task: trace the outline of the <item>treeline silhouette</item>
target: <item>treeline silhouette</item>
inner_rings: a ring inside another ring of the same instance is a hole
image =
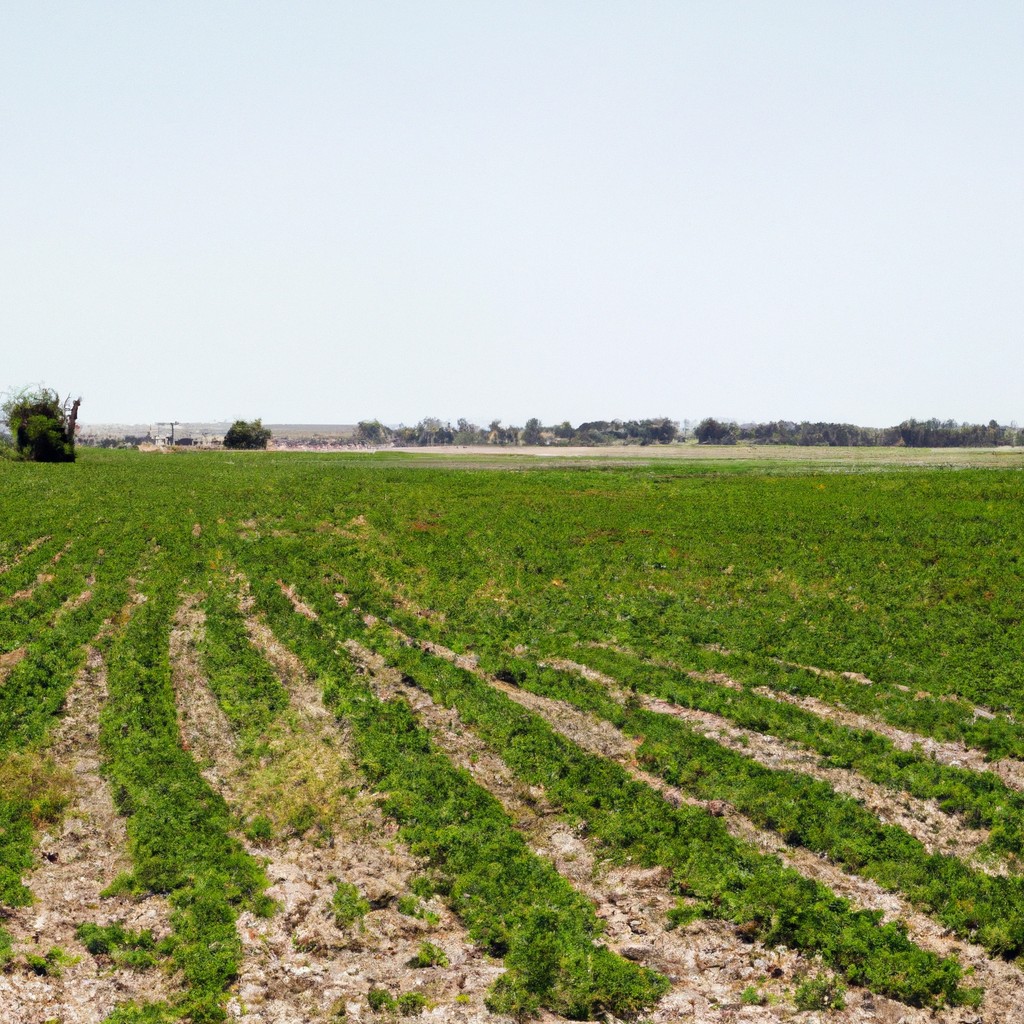
[[[428,446],[433,445],[550,445],[667,444],[681,437],[679,423],[663,417],[638,420],[587,421],[575,427],[568,421],[545,427],[538,418],[530,418],[524,426],[503,426],[499,420],[492,420],[486,428],[461,418],[453,425],[435,418],[425,418],[414,426],[390,428],[376,420],[359,422],[355,440],[374,445]]]
[[[359,422],[354,440],[376,446],[489,445],[547,446],[630,444],[667,444],[695,438],[699,444],[727,444],[812,446],[981,447],[1024,445],[1024,432],[1014,424],[1004,426],[991,419],[988,424],[959,423],[953,420],[908,420],[891,427],[863,427],[847,423],[778,421],[742,424],[708,417],[691,427],[663,417],[634,420],[590,420],[574,426],[568,421],[549,426],[532,417],[524,426],[506,425],[494,419],[485,428],[460,417],[455,423],[427,417],[413,426],[388,427],[377,420]]]
[[[941,448],[946,447],[989,447],[1019,445],[1024,441],[1021,430],[1015,425],[1003,426],[992,420],[986,425],[931,419],[923,421],[909,419],[896,426],[880,428],[862,427],[844,423],[775,421],[764,423],[738,425],[734,422],[705,418],[694,428],[694,435],[701,444],[746,444],[820,446],[895,446]]]

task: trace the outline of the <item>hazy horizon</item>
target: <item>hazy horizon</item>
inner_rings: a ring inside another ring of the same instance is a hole
[[[451,419],[512,422],[642,418],[828,421],[883,427],[910,418],[979,422],[1024,420],[1024,195],[1024,5],[1015,2],[689,3],[576,0],[464,3],[183,3],[158,8],[113,0],[83,6],[11,0],[0,17],[3,159],[0,163],[0,389],[38,382],[83,397],[82,416],[93,422],[145,422],[149,409],[185,420],[261,418],[266,422]]]

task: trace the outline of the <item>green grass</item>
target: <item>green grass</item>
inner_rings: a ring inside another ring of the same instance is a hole
[[[259,904],[260,876],[231,843],[232,814],[212,797],[170,726],[171,697],[162,647],[178,592],[206,593],[209,632],[204,654],[214,688],[246,752],[258,752],[288,711],[218,581],[233,560],[262,581],[264,605],[278,578],[294,584],[321,611],[333,608],[335,592],[414,635],[494,658],[524,646],[535,658],[558,653],[628,675],[622,682],[674,699],[802,743],[882,784],[940,802],[992,830],[995,848],[1016,854],[1021,847],[1020,798],[987,775],[937,766],[863,733],[820,725],[797,709],[760,703],[750,688],[761,685],[836,702],[925,736],[964,741],[994,757],[1024,755],[1024,573],[1024,477],[1017,468],[900,468],[854,453],[831,452],[829,461],[752,459],[547,462],[516,457],[496,472],[471,459],[456,463],[410,456],[195,453],[167,456],[83,450],[77,463],[60,467],[0,461],[0,564],[24,558],[0,575],[0,602],[47,570],[57,578],[24,602],[0,606],[0,651],[27,649],[0,689],[0,753],[42,754],[88,645],[110,619],[102,645],[111,662],[111,699],[102,730],[110,777],[130,825],[133,885],[170,892],[176,909],[176,957],[203,1012],[216,1013],[238,955],[228,932],[239,907]],[[382,720],[361,725],[362,772],[377,786],[428,793],[435,768],[405,775],[405,762],[451,769],[400,707],[368,705]],[[0,901],[9,906],[28,897],[21,882],[32,865],[39,810],[0,797]],[[341,634],[292,637],[340,713],[353,722],[361,715],[333,685],[348,674],[334,645]],[[758,913],[812,942],[781,909],[820,898],[780,877],[760,892]],[[746,685],[746,691],[711,708],[681,673],[702,667],[726,671]],[[771,777],[744,773],[748,809],[783,799]],[[945,896],[986,929],[990,911],[939,873]],[[547,954],[520,963],[508,948],[512,974],[541,991]],[[780,665],[776,660],[868,675],[873,687]],[[61,616],[54,612],[95,573],[92,601]],[[650,754],[685,778],[675,737]],[[422,824],[397,800],[390,809],[412,842]],[[149,597],[128,623],[118,614],[134,587]],[[182,1008],[125,1008],[119,1019],[154,1019]],[[612,664],[593,642],[637,651],[634,661]],[[605,843],[632,826],[626,813],[608,813]],[[257,834],[288,829],[261,811],[246,825]],[[598,786],[604,768],[580,766],[580,786]],[[1016,924],[1004,939],[988,934],[990,949],[1017,948]],[[1012,455],[986,458],[991,467],[1017,467]],[[179,836],[197,836],[194,858],[181,848]],[[464,704],[472,691],[439,682]],[[437,863],[454,864],[452,851],[438,846]],[[995,718],[974,718],[974,704],[992,709]],[[490,739],[508,756],[513,737]],[[187,953],[220,941],[211,957]],[[974,456],[943,453],[950,467]],[[50,559],[70,541],[74,544],[55,567]]]

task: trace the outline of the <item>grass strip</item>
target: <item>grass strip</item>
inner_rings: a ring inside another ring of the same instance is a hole
[[[115,884],[122,889],[168,894],[173,909],[168,949],[187,986],[179,1004],[122,1009],[112,1020],[145,1020],[184,1015],[199,1024],[223,1020],[227,987],[236,976],[243,956],[234,921],[241,908],[268,915],[273,906],[264,893],[268,883],[261,868],[231,835],[234,820],[226,804],[203,780],[194,759],[181,748],[168,653],[169,633],[180,577],[168,564],[153,574],[146,587],[147,599],[112,643],[108,671],[109,700],[101,716],[101,743],[106,759],[105,765],[119,810],[126,816],[133,873]]]
[[[945,813],[961,813],[970,826],[991,829],[991,839],[985,846],[996,852],[1024,855],[1024,795],[1008,788],[994,772],[980,773],[936,761],[919,751],[899,751],[889,739],[869,730],[848,728],[805,710],[750,691],[747,683],[742,691],[710,684],[681,671],[655,665],[626,653],[603,648],[582,648],[573,651],[574,660],[613,676],[624,688],[662,698],[684,707],[718,714],[741,727],[803,745],[820,753],[829,766],[855,770],[876,783],[925,799],[935,799]]]
[[[873,879],[885,888],[902,892],[913,904],[932,914],[962,937],[978,942],[994,955],[1017,956],[1024,952],[1024,880],[1018,877],[990,876],[973,870],[956,857],[928,853],[921,843],[898,826],[884,825],[854,799],[836,793],[825,783],[793,771],[770,769],[699,734],[679,718],[616,703],[603,685],[574,673],[544,669],[520,659],[509,659],[498,671],[501,677],[527,689],[593,712],[642,742],[637,752],[638,761],[667,781],[705,800],[726,800],[759,826],[777,832],[788,842],[826,855],[849,870]]]
[[[497,800],[434,748],[406,702],[377,700],[337,642],[339,634],[294,613],[274,581],[253,576],[253,588],[276,631],[323,684],[325,703],[349,726],[358,766],[374,788],[389,795],[383,809],[400,824],[400,836],[414,854],[427,858],[439,877],[438,888],[468,927],[472,939],[493,955],[503,957],[507,970],[492,989],[487,1002],[493,1012],[527,1016],[544,1007],[571,1019],[593,1019],[606,1013],[632,1018],[653,1004],[669,986],[663,977],[616,955],[598,942],[602,927],[591,904],[554,870],[550,863],[532,853]]]
[[[1000,713],[991,718],[976,715],[974,705],[958,698],[902,689],[893,684],[873,682],[869,685],[836,672],[818,672],[799,666],[782,664],[762,655],[733,652],[724,653],[711,650],[674,638],[672,644],[672,660],[687,669],[724,672],[748,686],[764,686],[793,695],[815,697],[835,706],[880,719],[893,726],[925,736],[947,741],[959,741],[983,751],[993,759],[1010,756],[1024,759],[1024,725]]]

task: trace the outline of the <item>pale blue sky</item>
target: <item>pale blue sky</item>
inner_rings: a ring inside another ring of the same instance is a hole
[[[645,416],[821,419],[883,425],[911,416],[1024,422],[1024,3],[1018,2],[487,2],[139,2],[9,0],[0,6],[0,387],[38,381],[82,394],[85,422],[261,417],[270,422],[415,421],[426,415],[512,422]]]

